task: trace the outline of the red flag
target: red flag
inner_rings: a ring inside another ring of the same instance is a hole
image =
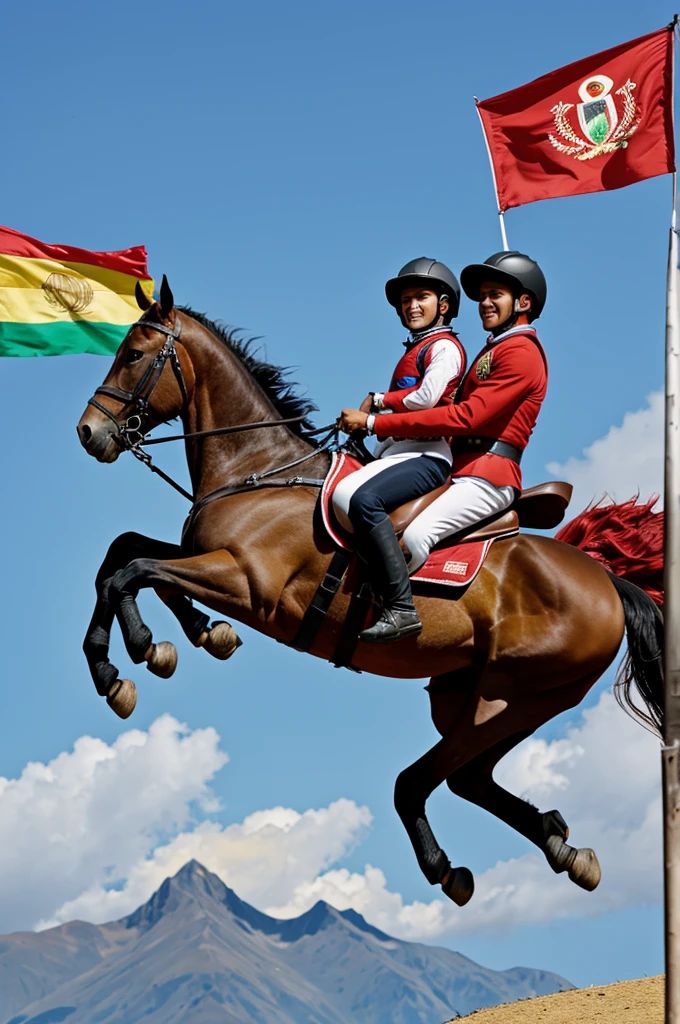
[[[674,171],[673,103],[673,26],[668,27],[566,66],[510,92],[477,103],[493,166],[500,211],[533,201],[624,187],[646,178]]]

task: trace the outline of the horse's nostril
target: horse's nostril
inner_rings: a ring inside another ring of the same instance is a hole
[[[77,427],[77,431],[82,445],[86,446],[89,442],[91,440],[92,434],[91,428],[86,424]]]

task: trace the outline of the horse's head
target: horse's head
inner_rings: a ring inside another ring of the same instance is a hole
[[[165,276],[163,276],[159,301],[151,302],[137,283],[136,298],[143,315],[129,330],[102,385],[96,390],[77,426],[78,435],[87,452],[101,462],[114,462],[123,450],[153,427],[180,414],[187,400],[187,393],[193,383],[193,372],[185,351],[181,360],[177,347],[181,332],[180,314],[175,310],[173,295]]]

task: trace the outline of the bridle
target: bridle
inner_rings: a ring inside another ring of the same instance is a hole
[[[195,516],[204,505],[219,498],[261,487],[275,487],[299,485],[321,487],[324,479],[297,477],[280,480],[266,479],[299,465],[329,450],[337,444],[339,429],[335,423],[304,433],[308,439],[327,432],[312,452],[282,466],[259,473],[254,473],[238,483],[222,486],[195,503],[194,496],[152,463],[151,457],[143,448],[147,446],[175,441],[222,435],[256,429],[279,427],[304,421],[305,415],[284,419],[251,423],[146,440],[145,429],[150,399],[169,360],[185,403],[188,395],[178,355],[175,347],[181,333],[181,322],[176,319],[176,331],[154,321],[140,319],[131,325],[126,338],[139,326],[150,328],[166,335],[166,340],[132,391],[104,384],[97,388],[87,403],[106,415],[116,426],[115,442],[125,451],[129,451],[140,461],[193,503],[190,517]],[[95,395],[103,395],[123,403],[121,415],[126,413],[124,423],[96,399]]]
[[[114,437],[117,443],[125,450],[131,450],[143,441],[144,433],[143,425],[148,413],[149,401],[161,377],[168,358],[182,394],[183,403],[187,401],[187,391],[178,355],[175,347],[181,333],[181,322],[176,319],[176,331],[157,322],[140,319],[131,325],[125,340],[139,326],[147,327],[166,335],[166,341],[131,392],[109,385],[102,385],[96,389],[95,395],[103,395],[123,403],[122,414],[129,410],[124,424],[93,396],[87,403],[103,413],[116,425],[117,433]]]

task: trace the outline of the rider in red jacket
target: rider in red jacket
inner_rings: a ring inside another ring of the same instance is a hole
[[[543,273],[533,259],[517,252],[500,252],[488,258],[484,264],[466,266],[461,275],[462,286],[468,296],[478,302],[483,326],[490,331],[485,347],[474,360],[453,405],[396,414],[375,416],[352,410],[343,410],[342,427],[348,430],[363,427],[380,438],[388,436],[410,438],[437,435],[451,436],[454,456],[452,487],[421,513],[405,532],[404,543],[411,555],[409,567],[412,572],[424,562],[432,546],[451,535],[509,507],[521,489],[520,459],[532,433],[547,387],[547,360],[531,322],[541,314],[548,293]]]
[[[377,622],[360,635],[365,642],[386,643],[421,631],[422,625],[413,604],[407,567],[388,514],[403,504],[445,484],[450,476],[452,457],[448,442],[441,432],[429,431],[426,437],[408,439],[385,436],[375,452],[377,459],[344,479],[336,489],[332,499],[336,516],[344,527],[354,533],[356,551],[368,564],[372,583],[382,602],[382,612]],[[458,311],[461,286],[446,265],[426,257],[406,263],[397,276],[386,283],[386,297],[410,332],[387,392],[370,394],[361,405],[364,414],[391,411],[407,414],[451,405],[465,369],[465,352],[449,324]]]

